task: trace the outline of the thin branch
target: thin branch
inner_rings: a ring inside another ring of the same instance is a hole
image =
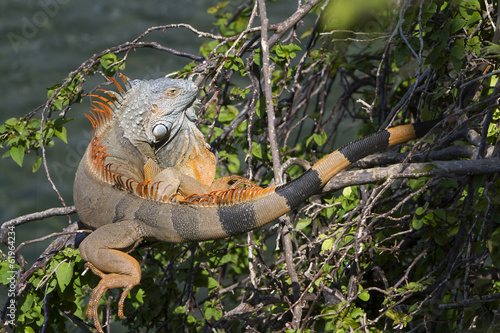
[[[266,109],[268,129],[268,138],[272,156],[273,168],[275,171],[275,180],[278,185],[281,181],[278,177],[281,164],[279,153],[279,148],[276,135],[274,103],[272,90],[271,79],[270,60],[269,62],[270,54],[268,39],[268,22],[265,1],[263,0],[259,0],[259,11],[262,29],[261,34],[262,58],[263,58],[262,65],[262,70],[264,81],[264,90],[266,101]]]
[[[323,194],[330,193],[349,186],[375,183],[391,176],[395,178],[415,178],[433,176],[438,175],[446,177],[453,177],[469,175],[492,174],[500,172],[500,157],[477,160],[437,161],[425,163],[395,164],[390,166],[367,170],[347,171],[340,173],[326,184],[322,192]],[[431,169],[423,173],[419,172],[426,168]],[[399,172],[403,167],[403,171]]]
[[[42,220],[50,217],[67,215],[76,213],[76,209],[75,206],[70,206],[68,207],[61,207],[48,209],[44,211],[29,214],[18,217],[3,223],[1,227],[1,237],[2,243],[6,244],[7,240],[7,229],[21,225],[25,223],[34,221],[38,220]]]

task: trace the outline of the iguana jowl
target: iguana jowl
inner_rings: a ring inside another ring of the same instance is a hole
[[[101,97],[94,103],[93,113],[89,116],[94,126],[93,138],[80,164],[75,178],[74,199],[78,214],[83,223],[95,231],[84,239],[80,247],[81,256],[89,265],[93,272],[102,278],[90,298],[87,315],[92,318],[98,331],[102,331],[98,320],[97,305],[104,292],[111,288],[124,288],[119,304],[119,316],[123,318],[123,302],[129,291],[140,282],[141,272],[138,262],[126,253],[132,250],[143,240],[179,242],[214,240],[243,233],[265,225],[298,206],[308,198],[317,193],[334,175],[361,158],[377,151],[418,137],[426,133],[436,122],[432,122],[404,125],[382,131],[353,142],[323,158],[297,179],[281,186],[266,188],[255,186],[235,187],[224,190],[228,179],[213,182],[212,170],[208,175],[197,176],[197,167],[207,161],[209,171],[214,169],[215,163],[208,151],[203,151],[200,136],[196,136],[195,144],[205,157],[193,167],[188,160],[179,159],[174,164],[167,161],[170,140],[180,140],[175,136],[183,130],[198,131],[190,121],[183,121],[184,115],[195,99],[197,88],[190,80],[159,79],[148,81],[133,81],[127,93],[121,90],[121,95],[107,91],[113,102]],[[177,193],[187,196],[179,200],[171,200],[171,195]]]

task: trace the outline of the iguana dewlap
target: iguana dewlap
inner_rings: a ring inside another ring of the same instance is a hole
[[[138,262],[126,253],[132,250],[143,240],[151,240],[169,242],[183,242],[213,240],[243,233],[261,227],[293,209],[320,190],[336,174],[359,159],[384,148],[416,138],[426,133],[436,122],[404,125],[382,131],[353,142],[323,158],[300,177],[284,185],[267,188],[253,186],[239,187],[209,193],[211,176],[198,177],[185,171],[196,169],[208,160],[208,169],[216,167],[209,154],[205,154],[194,168],[180,156],[169,153],[174,150],[188,155],[193,152],[178,146],[185,138],[175,136],[185,130],[194,131],[194,124],[186,120],[183,114],[192,105],[198,89],[191,81],[183,80],[159,79],[150,81],[132,81],[130,89],[120,95],[108,92],[114,102],[99,98],[94,105],[93,113],[89,116],[94,126],[94,135],[77,171],[74,188],[74,201],[79,216],[84,224],[95,230],[80,244],[80,253],[94,273],[102,278],[91,296],[87,314],[92,318],[97,329],[102,332],[97,315],[97,305],[104,292],[111,288],[124,288],[119,304],[119,316],[123,318],[123,302],[129,291],[140,282],[141,272]],[[175,192],[190,196],[183,200],[171,202],[170,198]],[[203,139],[195,147],[203,151]],[[178,162],[172,163],[166,160],[167,155]]]

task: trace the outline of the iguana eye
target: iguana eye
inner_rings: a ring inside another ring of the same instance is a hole
[[[157,141],[158,140],[162,138],[166,135],[168,131],[166,126],[162,124],[159,124],[154,126],[152,132]]]
[[[174,97],[178,95],[176,94],[178,94],[180,90],[176,88],[171,88],[167,90],[166,95],[169,97]]]

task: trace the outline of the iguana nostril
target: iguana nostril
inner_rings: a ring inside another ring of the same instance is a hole
[[[167,135],[168,131],[167,127],[166,126],[162,124],[157,124],[159,125],[154,126],[152,132],[155,138],[158,140],[162,138]]]

